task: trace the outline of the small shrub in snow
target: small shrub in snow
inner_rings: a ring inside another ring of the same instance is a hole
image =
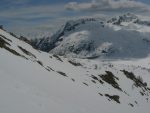
[[[58,71],[56,72],[59,73],[59,74],[64,76],[67,77],[68,77],[64,72]]]
[[[41,65],[42,67],[43,65],[43,63],[41,61],[37,60],[37,63]]]
[[[120,104],[119,98],[121,98],[117,95],[112,95],[112,96],[108,94],[105,94],[105,96],[112,100],[113,100]]]
[[[83,65],[74,61],[69,60],[68,62],[73,65],[76,66],[81,66]]]
[[[36,58],[36,56],[30,52],[20,46],[18,46],[19,49],[27,55],[31,56],[35,58]]]
[[[112,72],[106,71],[106,74],[100,76],[102,79],[103,80],[115,88],[121,91],[123,90],[119,87],[119,84],[115,81],[120,79],[118,79],[118,78],[114,76]]]
[[[146,89],[147,83],[145,82],[143,82],[143,80],[140,76],[136,77],[132,72],[129,72],[125,70],[122,70],[122,71],[126,76],[128,78],[132,80],[133,82],[134,80],[134,85],[137,87],[144,87],[146,90],[147,88]]]
[[[58,56],[54,54],[53,57],[54,57],[58,60],[62,62],[63,62],[61,58]]]

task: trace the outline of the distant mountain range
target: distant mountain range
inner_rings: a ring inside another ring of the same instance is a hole
[[[98,18],[84,18],[76,20],[71,20],[69,21],[52,36],[47,38],[43,38],[35,42],[34,46],[40,50],[56,54],[58,55],[75,57],[84,58],[93,58],[97,57],[106,58],[141,58],[145,57],[149,54],[150,48],[150,19],[139,16],[137,16],[133,14],[127,13],[127,14],[116,17],[111,18],[103,20]]]

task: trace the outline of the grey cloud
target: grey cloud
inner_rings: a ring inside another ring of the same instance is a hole
[[[72,2],[68,3],[65,7],[67,10],[82,11],[115,11],[120,10],[118,11],[124,10],[139,11],[150,11],[150,6],[140,2],[132,0],[92,0],[91,2],[83,3]]]

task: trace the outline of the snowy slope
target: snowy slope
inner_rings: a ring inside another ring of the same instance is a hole
[[[149,113],[150,109],[150,69],[149,71],[150,65],[149,58],[143,60],[142,62],[146,62],[147,66],[145,66],[140,63],[139,64],[132,61],[132,65],[129,63],[123,64],[124,61],[109,61],[81,59],[67,58],[61,57],[43,52],[34,49],[26,43],[14,37],[2,30],[0,30],[0,96],[0,112],[3,113],[56,113],[118,113]]]
[[[119,59],[142,58],[146,57],[149,55],[150,47],[150,19],[134,15],[134,14],[127,13],[127,14],[116,17],[109,19],[106,21],[96,18],[87,18],[75,20],[68,21],[59,31],[50,38],[46,38],[42,39],[37,43],[36,47],[41,50],[59,55],[70,57],[89,58],[94,58],[99,57],[107,59]]]

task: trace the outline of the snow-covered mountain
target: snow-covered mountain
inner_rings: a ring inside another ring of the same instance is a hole
[[[81,19],[68,21],[62,28],[51,37],[41,39],[36,43],[36,47],[41,50],[59,55],[75,57],[84,58],[93,58],[98,57],[110,59],[114,59],[119,58],[123,59],[134,58],[143,58],[149,55],[150,47],[150,18],[144,18],[140,16],[137,16],[133,14],[127,13],[127,14],[116,17],[110,18],[105,21],[98,18],[83,18]]]
[[[136,15],[129,13],[116,17],[112,18],[111,19],[107,21],[107,23],[111,23],[115,25],[125,26],[124,25],[126,24],[124,23],[129,24],[136,24],[141,25],[150,26],[150,18],[142,17],[140,15]]]
[[[101,113],[149,113],[150,109],[150,57],[142,59],[129,61],[124,61],[120,60],[114,61],[92,60],[88,59],[66,58],[44,52],[35,49],[31,46],[25,42],[16,38],[10,34],[0,29],[0,99],[0,112],[3,113]],[[77,25],[74,30],[68,31],[62,35],[62,42],[59,38],[60,45],[57,40],[57,48],[53,48],[56,50],[64,43],[63,40],[69,41],[71,44],[80,41],[79,46],[83,44],[87,44],[83,49],[84,51],[89,50],[93,55],[92,51],[96,48],[93,45],[93,41],[85,43],[85,39],[89,39],[89,34],[88,30],[83,30],[75,32]],[[91,28],[88,27],[89,30],[93,30],[100,29],[103,31],[108,30],[108,34],[116,31],[113,30],[105,25],[101,23],[97,24],[98,23],[92,20],[92,21],[85,22],[84,26],[89,26],[92,24]],[[99,48],[103,50],[103,54],[110,52],[110,47],[113,47],[112,42],[104,41],[106,39],[100,38],[104,40]],[[137,32],[133,35],[131,31],[125,33],[131,33],[127,35],[120,31],[116,32],[126,36],[131,35],[136,37],[130,37],[132,42],[136,38],[139,45],[138,45],[137,47],[141,53],[141,50],[139,46],[143,46],[143,42],[139,43],[140,38]],[[127,39],[121,40],[125,43],[127,43],[126,41],[129,37]],[[147,45],[147,41],[144,47],[146,48],[148,44]],[[78,26],[81,30],[83,26]],[[73,40],[74,35],[77,38]],[[97,40],[99,44],[101,40]],[[98,37],[96,34],[93,36]],[[71,31],[74,34],[70,34]],[[63,36],[67,36],[64,39]]]

